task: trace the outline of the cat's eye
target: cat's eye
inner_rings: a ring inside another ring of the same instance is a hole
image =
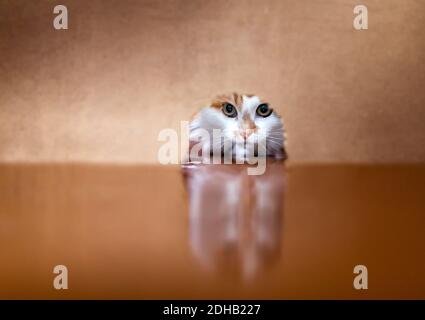
[[[225,103],[222,108],[224,114],[229,117],[233,118],[237,116],[237,112],[236,109],[233,105],[229,103]]]
[[[256,114],[263,117],[267,117],[272,113],[273,109],[268,106],[270,105],[266,104],[261,104],[257,107]]]

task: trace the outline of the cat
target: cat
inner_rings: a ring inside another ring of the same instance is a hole
[[[262,100],[256,95],[241,94],[236,93],[219,95],[212,101],[210,105],[199,111],[193,118],[189,125],[189,139],[191,148],[196,144],[202,145],[202,152],[209,150],[210,154],[231,154],[232,158],[243,163],[251,156],[263,156],[274,157],[280,159],[286,159],[287,155],[285,149],[285,132],[282,119],[270,106],[269,103]],[[218,140],[213,140],[213,131],[216,129],[221,130],[221,138]],[[198,156],[198,152],[194,153]]]

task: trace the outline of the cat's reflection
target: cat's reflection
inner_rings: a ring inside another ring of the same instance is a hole
[[[248,278],[256,274],[279,258],[280,249],[285,180],[284,165],[282,161],[268,161],[265,174],[259,176],[247,175],[247,166],[237,165],[210,165],[188,166],[184,168],[185,177],[189,198],[189,234],[191,248],[195,256],[206,268],[239,275]]]

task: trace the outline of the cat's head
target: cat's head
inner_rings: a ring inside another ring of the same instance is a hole
[[[258,144],[262,144],[266,145],[267,153],[276,155],[283,150],[284,142],[284,133],[282,120],[268,102],[254,95],[233,93],[226,95],[220,95],[215,98],[208,107],[203,109],[194,120],[191,125],[191,131],[196,135],[197,128],[201,128],[210,132],[214,129],[221,129],[224,139],[234,141],[239,148],[245,149]]]

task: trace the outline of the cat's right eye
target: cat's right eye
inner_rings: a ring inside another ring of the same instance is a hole
[[[224,114],[229,117],[233,118],[237,116],[237,112],[236,109],[233,105],[229,103],[225,103],[222,108]]]

